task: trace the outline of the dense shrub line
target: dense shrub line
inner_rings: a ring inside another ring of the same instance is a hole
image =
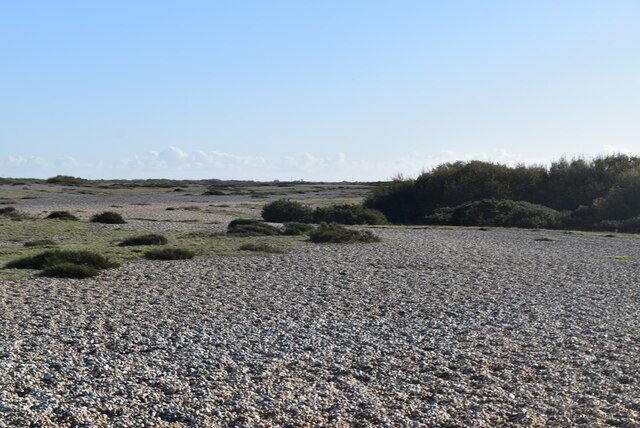
[[[513,167],[481,161],[446,163],[422,174],[415,180],[398,179],[380,186],[367,197],[363,206],[381,211],[391,222],[410,224],[430,223],[447,224],[615,230],[640,233],[640,163],[640,157],[632,157],[625,155],[612,155],[591,160],[579,159],[556,161],[548,168],[540,166],[521,166]]]

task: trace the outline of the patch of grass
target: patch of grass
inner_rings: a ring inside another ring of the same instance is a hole
[[[94,252],[86,251],[54,250],[49,250],[42,253],[17,259],[6,264],[4,268],[25,269],[43,269],[47,267],[62,263],[70,263],[88,266],[98,269],[105,269],[119,266],[100,254]]]
[[[610,256],[607,258],[612,259],[619,260],[636,261],[640,261],[640,259],[628,256]]]
[[[546,242],[555,242],[560,241],[560,239],[546,236],[542,237],[539,237],[534,239],[535,241]]]
[[[99,270],[95,269],[94,267],[72,263],[64,262],[49,266],[43,269],[41,273],[42,276],[50,277],[83,279],[97,276],[99,274]]]
[[[150,260],[178,260],[189,259],[193,258],[196,254],[196,252],[182,248],[162,248],[160,249],[155,249],[145,252],[144,257]]]
[[[102,213],[96,214],[91,217],[91,222],[109,224],[125,224],[126,222],[120,214],[115,212],[108,211]]]
[[[133,246],[156,245],[164,245],[168,243],[167,238],[162,235],[156,234],[147,234],[129,238],[121,242],[119,246],[123,247],[128,246]]]
[[[57,244],[56,242],[50,239],[41,239],[37,240],[34,240],[25,242],[23,246],[26,247],[39,247],[56,246]]]
[[[266,223],[250,219],[235,219],[229,223],[227,230],[227,234],[232,234],[238,236],[273,236],[281,234],[280,229]]]
[[[66,220],[75,221],[79,220],[76,216],[71,213],[67,211],[53,211],[48,215],[44,218],[51,219],[55,219]]]
[[[247,251],[259,252],[270,253],[283,253],[284,251],[278,248],[272,246],[265,243],[253,243],[245,243],[240,246],[238,250]]]
[[[361,242],[365,243],[380,242],[381,239],[368,230],[362,231],[347,229],[346,227],[333,223],[323,223],[316,229],[310,233],[309,237],[311,242],[318,243],[352,243]]]
[[[307,235],[316,229],[313,225],[306,223],[293,222],[289,222],[284,224],[285,228],[283,232],[284,235]]]
[[[313,211],[311,207],[302,204],[298,202],[287,199],[280,199],[264,205],[261,213],[264,220],[271,222],[289,222],[293,221],[300,222],[312,222]]]
[[[204,194],[201,194],[207,196],[211,195],[214,196],[221,195],[225,195],[226,193],[216,189],[209,189],[202,193]]]

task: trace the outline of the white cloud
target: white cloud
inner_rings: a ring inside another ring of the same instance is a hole
[[[628,148],[620,147],[610,144],[606,144],[602,146],[605,154],[610,155],[621,154],[632,155],[632,152]]]

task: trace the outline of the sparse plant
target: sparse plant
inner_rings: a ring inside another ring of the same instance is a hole
[[[54,211],[45,217],[48,219],[57,219],[64,220],[77,221],[78,219],[76,216],[71,213],[67,211]]]
[[[552,237],[545,236],[543,237],[539,237],[534,239],[535,241],[546,242],[555,242],[560,241],[560,239]]]
[[[247,251],[261,252],[270,253],[283,253],[283,250],[272,246],[265,243],[253,243],[245,243],[240,246],[238,250]]]
[[[228,235],[229,234],[244,236],[272,236],[281,234],[280,229],[266,223],[251,219],[235,219],[229,223],[227,230]]]
[[[54,246],[58,244],[54,241],[50,239],[40,239],[38,240],[34,240],[25,242],[23,245],[25,247],[39,247]]]
[[[147,234],[126,239],[118,245],[122,247],[129,246],[159,245],[164,245],[168,243],[167,238],[162,235],[156,234]]]
[[[101,223],[108,224],[125,224],[126,222],[120,214],[115,212],[109,211],[97,214],[91,217],[91,222]]]
[[[381,242],[380,238],[375,235],[370,231],[367,230],[363,231],[349,229],[341,225],[333,223],[323,223],[316,229],[309,234],[310,241],[316,243],[349,243],[362,242],[366,243],[377,242]]]
[[[155,249],[145,252],[144,257],[150,260],[178,260],[191,259],[196,255],[195,251],[190,250],[182,248],[161,248],[159,249]]]

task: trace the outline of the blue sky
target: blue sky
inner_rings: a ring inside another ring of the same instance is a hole
[[[479,159],[508,163],[545,163],[563,156],[591,156],[615,152],[640,154],[640,0],[342,1],[113,1],[105,2],[0,0],[0,176],[41,177],[64,174],[93,178],[202,178],[340,180],[384,180],[400,173],[410,177],[445,161]]]

